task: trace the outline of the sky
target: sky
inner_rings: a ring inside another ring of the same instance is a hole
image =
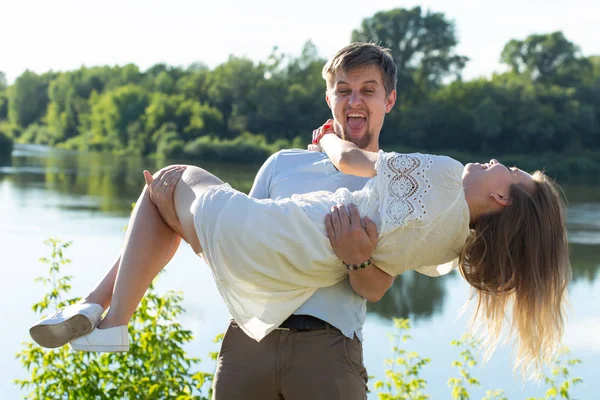
[[[226,61],[230,55],[244,56],[256,61],[266,60],[275,45],[284,53],[298,56],[305,41],[311,40],[316,46],[320,56],[328,58],[350,41],[352,30],[358,28],[362,20],[378,12],[400,7],[411,8],[418,5],[435,12],[441,12],[455,22],[459,43],[455,51],[471,59],[464,71],[464,79],[490,75],[503,69],[498,60],[503,47],[511,39],[524,39],[531,34],[561,30],[569,40],[578,45],[586,56],[600,53],[600,0],[432,0],[419,2],[392,0],[305,0],[292,2],[283,0],[168,0],[107,0],[94,2],[82,0],[0,0],[0,68],[11,84],[26,68],[37,72],[72,70],[84,66],[137,64],[142,70],[160,62],[183,67],[199,61],[212,68]]]

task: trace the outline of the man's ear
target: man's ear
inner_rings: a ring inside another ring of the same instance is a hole
[[[325,95],[326,93],[325,99],[327,104],[330,109],[332,109],[331,103],[330,99],[328,95],[328,91],[327,89]]]
[[[494,199],[497,203],[503,206],[508,206],[512,205],[512,199],[503,196],[498,193],[492,192],[489,196]]]
[[[386,104],[386,113],[389,113],[392,109],[395,103],[397,98],[397,94],[396,90],[392,90],[388,96],[387,95]]]

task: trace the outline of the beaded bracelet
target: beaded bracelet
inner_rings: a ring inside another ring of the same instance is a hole
[[[372,264],[372,258],[369,258],[368,260],[360,264],[348,264],[342,261],[347,270],[358,270],[363,269],[367,267]]]

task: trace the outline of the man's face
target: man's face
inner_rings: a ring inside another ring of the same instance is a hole
[[[379,149],[378,141],[380,132],[384,121],[385,114],[391,111],[396,99],[396,91],[394,90],[387,96],[383,83],[381,69],[377,66],[372,65],[364,67],[357,68],[345,73],[341,72],[334,77],[326,96],[326,101],[331,109],[335,123],[335,131],[339,133],[342,138],[351,142],[364,150],[375,151]]]

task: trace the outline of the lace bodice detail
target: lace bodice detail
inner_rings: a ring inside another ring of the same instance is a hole
[[[377,174],[376,181],[379,186],[377,191],[382,196],[380,209],[381,215],[381,232],[386,233],[406,225],[410,221],[422,220],[427,215],[427,209],[424,198],[431,189],[431,184],[427,172],[433,163],[432,156],[421,154],[410,154],[388,153],[380,151],[376,166]]]

